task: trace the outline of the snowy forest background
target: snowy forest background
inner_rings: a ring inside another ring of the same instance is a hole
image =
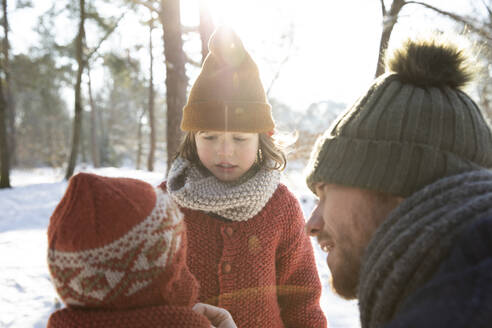
[[[67,178],[82,170],[110,176],[132,176],[156,184],[163,180],[168,163],[180,140],[179,124],[187,93],[207,52],[206,43],[217,23],[207,0],[88,0],[66,1],[42,0],[1,0],[0,42],[0,211],[0,253],[4,259],[0,265],[0,327],[43,327],[57,303],[45,263],[45,231],[50,215],[65,189]],[[300,96],[319,82],[294,78],[295,88],[282,93],[279,86],[293,76],[286,73],[299,50],[300,43],[296,33],[300,26],[289,16],[276,22],[276,12],[303,5],[291,0],[263,8],[271,17],[269,30],[256,36],[262,41],[249,49],[258,64],[278,129],[287,132],[295,131],[298,137],[289,154],[289,163],[283,179],[299,198],[306,216],[312,208],[313,198],[305,186],[302,171],[314,141],[350,102],[328,97],[305,102],[292,101],[292,93]],[[396,33],[404,33],[398,27],[433,22],[438,31],[464,33],[478,48],[476,63],[481,69],[478,81],[470,87],[470,94],[488,116],[492,116],[492,70],[492,0],[457,0],[445,4],[441,1],[373,0],[369,3],[380,13],[375,19],[380,26],[370,55],[362,51],[358,56],[369,56],[374,59],[367,73],[360,71],[360,80],[369,81],[385,71],[380,59]],[[329,276],[323,253],[314,245],[323,286],[323,304],[331,327],[358,327],[356,303],[344,301],[330,293]],[[29,34],[20,39],[14,28],[23,24],[34,26]],[[128,39],[129,28],[141,31],[138,39]],[[317,38],[321,32],[344,34],[344,29],[333,31],[312,31],[312,37]],[[361,1],[348,0],[355,13]],[[333,51],[341,51],[347,44],[333,45]],[[196,19],[181,19],[191,12]],[[350,23],[357,32],[357,20]],[[348,40],[356,45],[362,40]],[[337,1],[330,8],[336,11]],[[320,68],[328,63],[318,62]]]

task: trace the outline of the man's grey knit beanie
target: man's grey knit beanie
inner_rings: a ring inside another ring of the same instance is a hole
[[[471,61],[463,49],[453,43],[435,38],[424,40],[408,40],[387,58],[387,73],[375,80],[367,92],[334,123],[317,141],[307,168],[307,184],[314,192],[314,183],[323,182],[374,190],[404,197],[441,178],[482,167],[492,168],[492,138],[490,128],[476,104],[461,88],[471,80],[473,75]]]

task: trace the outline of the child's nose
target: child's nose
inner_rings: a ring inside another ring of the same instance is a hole
[[[230,142],[226,140],[225,140],[221,142],[219,146],[219,154],[224,155],[232,155],[234,152],[234,145]]]

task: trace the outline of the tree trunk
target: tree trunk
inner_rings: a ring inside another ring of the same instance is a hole
[[[0,78],[0,167],[0,188],[10,188],[10,170],[9,155],[7,135],[7,124],[6,105],[3,94],[2,82]]]
[[[141,163],[142,147],[143,149],[142,142],[142,121],[145,114],[145,109],[141,114],[138,121],[137,136],[137,147],[136,164],[136,168],[138,171],[141,167]]]
[[[199,30],[201,41],[202,64],[205,59],[209,51],[208,47],[208,43],[211,36],[215,28],[213,21],[212,16],[205,0],[199,0],[199,11],[200,19]]]
[[[91,154],[93,165],[96,168],[100,167],[99,150],[99,146],[97,132],[97,109],[94,103],[92,92],[91,77],[90,71],[90,67],[91,66],[87,65],[88,82],[89,104],[90,102],[91,114],[90,118],[91,120],[91,125],[90,129],[91,137]]]
[[[80,147],[81,163],[88,163],[87,154],[87,145],[86,138],[83,137],[86,135],[84,131],[85,127],[85,124],[81,124],[81,129],[80,134],[81,138],[79,139]]]
[[[180,4],[179,0],[161,0],[160,20],[163,28],[164,50],[166,69],[166,92],[167,114],[167,129],[166,133],[167,143],[167,170],[169,170],[172,158],[177,151],[182,135],[180,125],[182,114],[182,110],[185,104],[186,100],[187,79],[185,71],[185,58],[182,43],[182,37],[180,17]]]
[[[108,162],[107,154],[108,148],[107,146],[109,142],[108,139],[107,132],[106,134],[107,128],[104,119],[104,112],[103,114],[104,109],[103,107],[99,107],[97,113],[99,125],[98,126],[99,130],[100,142],[99,153],[98,153],[100,161],[100,164],[103,165]]]
[[[383,26],[382,33],[380,41],[379,52],[375,77],[377,77],[383,74],[385,70],[384,63],[384,56],[387,49],[389,40],[393,29],[398,19],[399,12],[406,3],[405,0],[394,0],[391,5],[390,11],[386,12],[384,8],[383,0],[381,1],[383,8]]]
[[[3,18],[3,27],[4,31],[3,46],[4,63],[3,65],[5,77],[5,94],[4,99],[6,108],[8,127],[8,135],[9,155],[10,165],[13,166],[17,164],[16,139],[15,116],[15,103],[11,88],[10,60],[9,51],[10,47],[9,38],[9,26],[8,19],[7,0],[2,0]]]
[[[83,50],[85,14],[85,0],[79,0],[80,10],[80,23],[76,43],[76,57],[78,66],[75,90],[75,114],[73,124],[73,134],[71,152],[65,177],[68,180],[73,174],[77,159],[81,133],[83,109],[82,108],[81,89],[82,75],[84,68]]]
[[[54,131],[55,130],[53,126],[54,124],[54,120],[50,117],[46,123],[47,137],[46,143],[49,151],[49,157],[48,155],[50,167],[56,167],[56,159],[55,161],[56,155],[55,157],[56,149]]]
[[[150,66],[149,97],[148,111],[149,113],[150,139],[149,141],[150,145],[149,150],[147,167],[148,171],[153,171],[154,169],[155,152],[156,144],[156,135],[154,105],[154,95],[153,72],[153,52],[152,37],[153,23],[151,20],[149,27],[149,46],[150,62]]]

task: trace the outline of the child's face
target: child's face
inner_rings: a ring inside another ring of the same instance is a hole
[[[230,132],[200,131],[195,136],[195,140],[198,156],[202,164],[216,177],[222,181],[232,181],[237,179],[250,169],[256,159],[259,143],[259,137],[257,133]]]

